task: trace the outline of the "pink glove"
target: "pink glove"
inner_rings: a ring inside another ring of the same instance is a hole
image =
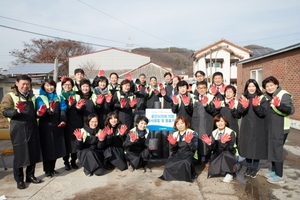
[[[171,145],[177,144],[175,143],[177,142],[176,137],[175,139],[171,133],[170,135],[168,135],[167,139]]]
[[[22,113],[27,105],[28,104],[23,104],[22,101],[18,101],[16,104],[17,111],[18,113]]]
[[[113,131],[113,129],[108,127],[107,125],[104,129],[105,133],[108,135],[112,135]]]
[[[47,106],[44,104],[42,105],[41,106],[37,111],[37,115],[39,116],[42,116],[46,111],[47,110]]]
[[[105,98],[103,94],[99,94],[96,100],[97,105],[98,104],[102,104],[103,103]]]
[[[105,139],[106,135],[106,134],[105,130],[101,130],[99,134],[98,133],[98,138],[101,142],[102,141]]]
[[[83,138],[84,132],[80,132],[82,131],[79,129],[75,129],[73,133],[75,136],[77,140],[81,140]]]
[[[61,122],[57,127],[62,127],[66,126],[66,123],[65,122]]]
[[[203,139],[201,140],[207,144],[207,145],[211,145],[212,141],[212,136],[209,137],[207,134],[204,134],[201,139]]]
[[[190,85],[188,85],[187,91],[190,91],[188,92],[192,91],[192,86]]]
[[[110,102],[113,96],[111,93],[108,93],[105,97],[106,101],[109,102]]]
[[[177,95],[173,95],[172,98],[174,104],[178,104],[178,100]]]
[[[211,92],[214,96],[218,91],[215,85],[213,85],[209,88],[211,89]]]
[[[125,107],[127,103],[126,99],[121,99],[120,102],[121,107],[124,108]]]
[[[68,99],[68,103],[70,107],[71,106],[75,103],[75,100],[71,94]]]
[[[160,92],[162,96],[165,96],[166,94],[166,90],[162,88],[161,90],[160,88]]]
[[[137,140],[137,136],[135,132],[134,131],[130,131],[129,135],[130,137],[130,141],[133,142]]]
[[[124,124],[122,125],[121,126],[118,130],[121,135],[124,135],[127,129],[127,126]]]
[[[224,84],[219,88],[220,92],[220,93],[224,93],[226,86]]]
[[[207,96],[203,96],[202,100],[201,98],[201,102],[203,105],[207,104],[208,100],[208,97]]]
[[[190,98],[188,96],[184,95],[182,95],[182,100],[184,104],[185,106],[186,104],[186,106],[190,104]]]
[[[62,76],[60,79],[60,81],[62,81],[66,78],[68,78],[66,76]]]
[[[239,103],[245,108],[247,108],[249,105],[249,100],[245,97],[244,96],[240,98]]]
[[[50,101],[50,109],[51,111],[55,110],[57,102],[55,101]]]
[[[126,80],[127,78],[130,82],[132,79],[132,77],[130,73],[129,73],[124,76],[126,76]]]
[[[100,76],[104,76],[105,72],[104,70],[99,70],[98,74],[99,78]]]
[[[192,139],[194,136],[192,131],[187,131],[185,135],[184,136],[185,141],[188,143],[190,143]]]
[[[280,100],[278,96],[274,96],[271,98],[273,98],[271,102],[269,103],[277,107],[280,105]]]
[[[259,96],[255,96],[252,100],[252,105],[254,106],[258,106],[259,105],[261,101]]]
[[[135,99],[132,99],[129,103],[130,107],[134,107],[137,103],[137,99],[133,98]]]
[[[233,99],[231,99],[228,103],[229,108],[232,109],[233,109],[235,104],[235,100]]]
[[[81,99],[78,103],[77,101],[76,107],[80,109],[81,107],[82,109],[82,106],[86,104],[85,100],[83,99]]]
[[[158,94],[158,90],[156,88],[155,90],[154,88],[153,93]]]
[[[219,98],[215,98],[213,101],[213,105],[214,104],[216,108],[220,108],[221,106],[221,102]]]
[[[231,140],[231,136],[230,135],[226,133],[227,134],[222,134],[220,139],[221,143],[225,143]]]
[[[162,83],[158,83],[160,84],[158,85],[160,89],[164,89],[164,87]]]
[[[150,93],[151,89],[150,87],[147,87],[146,90],[147,93]]]

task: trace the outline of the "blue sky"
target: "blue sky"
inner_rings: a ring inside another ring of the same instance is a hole
[[[16,49],[21,50],[24,42],[28,42],[32,39],[47,38],[41,36],[1,27],[5,26],[62,38],[102,45],[109,47],[94,46],[95,50],[99,50],[111,47],[126,49],[130,37],[133,48],[144,47],[156,48],[175,47],[197,50],[223,38],[242,46],[254,44],[277,49],[283,48],[300,42],[300,0],[253,0],[249,1],[233,0],[212,0],[208,1],[200,0],[154,0],[150,1],[142,0],[113,0],[109,1],[99,0],[53,0],[49,1],[39,0],[22,1],[18,0],[0,0],[0,67],[5,69],[11,66],[11,61],[15,60],[15,57],[9,56],[9,52]]]

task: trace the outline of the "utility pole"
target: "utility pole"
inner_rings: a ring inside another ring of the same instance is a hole
[[[210,49],[210,85],[212,85],[212,49]]]
[[[128,40],[128,44],[125,46],[128,47],[128,51],[131,52],[131,48],[134,46],[131,44],[131,37],[129,37]]]
[[[56,57],[54,62],[54,66],[53,79],[56,83],[57,82],[58,70],[58,58]]]

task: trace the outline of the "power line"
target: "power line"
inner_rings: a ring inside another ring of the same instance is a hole
[[[136,27],[121,20],[120,20],[117,18],[102,11],[84,2],[80,0],[78,0],[78,1],[87,6],[99,12],[101,12],[101,13],[106,15],[124,24],[144,33],[155,38],[170,44],[174,45],[176,45],[168,41],[154,35],[143,30]]]
[[[0,24],[0,27],[6,28],[14,30],[28,33],[42,36],[53,38],[57,39],[70,41],[74,42],[81,43],[89,45],[98,46],[108,48],[114,48],[123,49],[121,48],[115,47],[103,45],[91,43],[79,41],[68,39],[63,38],[55,36],[48,35],[40,33],[24,30],[16,28],[3,25]]]

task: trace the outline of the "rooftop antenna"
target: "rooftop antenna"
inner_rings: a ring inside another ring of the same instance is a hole
[[[128,44],[125,46],[128,47],[128,51],[131,52],[131,48],[134,46],[131,44],[131,37],[129,37],[128,40]]]

